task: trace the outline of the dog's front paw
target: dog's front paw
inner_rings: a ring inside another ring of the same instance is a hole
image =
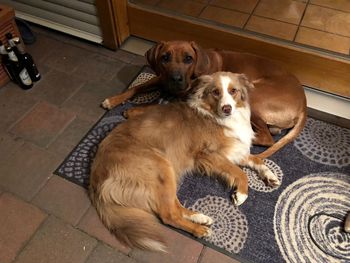
[[[112,106],[108,98],[104,100],[101,105],[102,105],[102,107],[109,110],[112,109]]]
[[[263,179],[266,184],[271,187],[278,187],[281,183],[277,176],[269,169],[267,170],[266,170],[262,176]]]
[[[201,225],[199,225],[195,230],[193,234],[195,234],[193,235],[199,238],[207,237],[211,236],[212,232],[212,231],[209,227]]]
[[[201,224],[203,225],[207,225],[209,226],[213,224],[213,219],[208,216],[205,215],[200,213],[196,213],[198,214],[194,214],[188,217],[189,220],[195,223]]]
[[[241,193],[237,191],[232,194],[232,198],[234,205],[238,206],[244,203],[245,201],[248,197],[248,195],[243,193]]]

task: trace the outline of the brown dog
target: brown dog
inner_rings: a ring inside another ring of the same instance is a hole
[[[217,50],[203,50],[195,42],[178,41],[160,42],[147,52],[146,57],[150,65],[156,73],[156,77],[145,83],[128,90],[121,94],[107,99],[102,103],[103,107],[110,109],[122,103],[136,94],[152,90],[157,86],[161,86],[165,90],[179,98],[186,98],[190,87],[190,82],[203,74],[210,74],[219,71],[227,71],[237,73],[244,73],[256,88],[250,91],[251,115],[251,121],[256,134],[254,145],[271,146],[257,157],[266,158],[297,137],[303,128],[306,120],[306,100],[303,88],[296,77],[267,59],[250,54]],[[292,128],[287,135],[275,143],[271,134],[278,134],[283,129]]]
[[[247,89],[252,89],[252,84],[241,74],[219,72],[212,75],[202,76],[193,83],[195,92],[186,102],[176,102],[163,105],[153,105],[146,111],[124,122],[115,128],[101,143],[93,163],[90,181],[90,196],[104,224],[122,241],[131,246],[161,251],[165,250],[156,216],[164,223],[186,231],[198,237],[208,236],[211,232],[208,226],[214,221],[210,217],[187,209],[182,206],[176,196],[176,186],[179,179],[186,171],[201,170],[208,175],[215,174],[223,179],[230,188],[236,187],[232,196],[234,204],[239,205],[247,199],[248,185],[247,176],[236,164],[245,165],[257,170],[258,174],[271,186],[279,185],[279,179],[266,167],[261,159],[248,154],[254,134],[250,122],[250,113]]]

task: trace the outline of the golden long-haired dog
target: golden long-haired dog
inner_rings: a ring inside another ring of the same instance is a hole
[[[249,166],[257,171],[272,187],[279,184],[278,178],[266,167],[261,159],[250,155],[250,148],[254,135],[250,122],[250,113],[247,90],[253,87],[244,75],[225,72],[202,76],[192,84],[194,92],[187,102],[176,102],[165,105],[154,105],[143,113],[117,126],[101,143],[92,166],[90,182],[90,195],[99,215],[106,226],[122,241],[130,246],[161,251],[165,250],[164,242],[159,230],[160,226],[157,217],[164,223],[188,232],[197,237],[203,237],[211,234],[209,226],[213,221],[210,217],[183,207],[176,196],[177,183],[180,177],[187,171],[199,170],[208,175],[218,175],[234,190],[232,197],[234,205],[240,205],[246,200],[248,192],[247,176],[237,165]]]

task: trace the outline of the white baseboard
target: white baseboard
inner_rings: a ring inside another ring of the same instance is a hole
[[[305,92],[307,100],[307,106],[310,108],[340,117],[350,120],[350,98],[345,98],[327,93],[311,88],[305,87]]]

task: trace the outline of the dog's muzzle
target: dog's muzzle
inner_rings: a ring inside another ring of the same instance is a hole
[[[172,74],[169,77],[167,85],[166,84],[167,90],[168,92],[173,95],[180,95],[185,94],[188,88],[188,85],[186,80],[184,76],[180,73],[177,72]]]
[[[223,113],[227,116],[231,115],[232,111],[232,106],[227,104],[228,105],[223,105],[221,110],[222,110]]]

